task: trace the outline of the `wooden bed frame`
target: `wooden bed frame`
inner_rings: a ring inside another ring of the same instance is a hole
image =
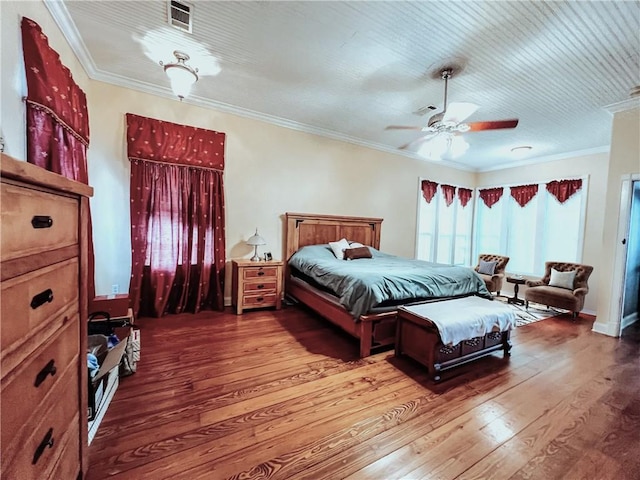
[[[363,315],[357,320],[342,306],[320,295],[313,289],[297,282],[292,282],[288,266],[285,271],[285,294],[297,300],[359,340],[361,357],[369,356],[374,351],[394,344],[395,340],[397,311],[393,311],[379,314]],[[309,214],[286,213],[286,238],[285,263],[300,248],[307,245],[321,244],[339,240],[343,238],[379,249],[382,218],[375,218]]]

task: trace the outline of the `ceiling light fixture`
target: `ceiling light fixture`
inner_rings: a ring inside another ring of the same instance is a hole
[[[519,157],[523,157],[532,150],[532,146],[524,145],[525,146],[520,146],[512,148],[511,147],[511,152],[514,156]]]
[[[461,136],[453,134],[449,132],[442,132],[437,134],[433,140],[424,143],[419,149],[417,153],[421,156],[434,160],[445,160],[454,159],[464,154],[469,147],[468,143]]]
[[[176,49],[173,53],[178,62],[165,64],[161,60],[159,63],[163,68],[170,80],[172,89],[174,93],[181,101],[189,94],[191,87],[198,79],[198,69],[184,63],[190,59],[189,55]]]

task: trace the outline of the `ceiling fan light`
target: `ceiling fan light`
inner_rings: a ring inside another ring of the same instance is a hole
[[[423,144],[419,149],[417,153],[421,156],[429,159],[438,161],[440,160],[457,158],[465,153],[469,146],[467,142],[460,136],[447,133],[443,133],[438,135],[430,141]]]

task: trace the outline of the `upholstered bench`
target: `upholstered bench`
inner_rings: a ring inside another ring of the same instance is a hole
[[[503,350],[505,357],[509,357],[511,348],[510,330],[515,327],[516,315],[510,307],[497,301],[474,296],[403,306],[398,309],[395,349],[395,356],[405,355],[426,366],[435,383],[441,380],[441,372],[490,354],[498,350]]]

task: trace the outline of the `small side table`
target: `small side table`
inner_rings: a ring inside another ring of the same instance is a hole
[[[244,310],[265,307],[281,308],[282,284],[284,262],[275,260],[267,261],[252,261],[245,259],[232,260],[232,304],[235,308],[238,315],[242,314]]]
[[[506,282],[514,284],[514,296],[508,299],[508,303],[513,304],[517,304],[521,305],[524,304],[524,300],[519,298],[518,299],[519,285],[525,284],[526,280],[521,277],[506,277]]]

